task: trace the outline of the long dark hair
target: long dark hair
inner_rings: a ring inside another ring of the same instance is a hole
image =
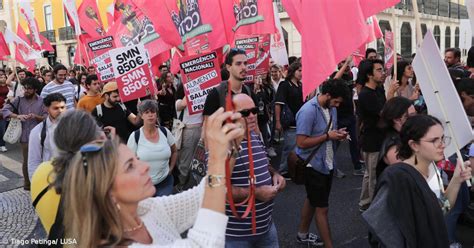
[[[286,81],[290,82],[291,80],[294,76],[296,71],[300,69],[302,66],[303,65],[299,62],[295,62],[293,63],[289,66],[287,75],[285,79]]]
[[[387,101],[384,106],[381,112],[380,117],[379,127],[382,129],[390,129],[394,124],[394,120],[402,117],[408,110],[413,104],[410,100],[404,97],[395,97]]]
[[[416,115],[408,118],[402,127],[400,132],[400,136],[401,144],[398,150],[398,155],[400,159],[408,159],[413,155],[413,151],[409,145],[409,141],[412,140],[416,142],[420,141],[421,138],[425,136],[429,129],[433,126],[438,125],[442,125],[442,123],[435,117],[428,115]]]
[[[401,81],[401,79],[407,66],[410,66],[411,64],[410,62],[403,60],[397,62],[397,81]],[[391,71],[391,75],[394,75],[394,68],[392,65]]]

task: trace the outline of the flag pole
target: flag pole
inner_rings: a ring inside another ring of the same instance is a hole
[[[416,33],[416,42],[418,48],[421,44],[422,38],[421,24],[420,17],[418,9],[417,0],[412,0],[413,10],[415,19]]]
[[[397,43],[396,39],[397,21],[395,13],[395,7],[393,7],[392,10],[392,22],[394,26],[392,29],[393,49],[393,70],[394,72],[392,76],[392,79],[397,79]]]

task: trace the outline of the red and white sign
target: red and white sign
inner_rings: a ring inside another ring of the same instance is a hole
[[[115,44],[113,40],[113,36],[107,36],[105,37],[91,39],[87,40],[87,53],[89,54],[89,58],[92,58],[90,62],[96,69],[97,75],[100,81],[104,82],[114,78],[114,73],[112,67],[112,63],[108,51],[115,48]]]
[[[270,48],[270,35],[247,36],[237,35],[235,41],[235,47],[246,51],[247,59],[247,77],[244,83],[253,83],[255,78],[256,77],[267,74],[269,70]]]
[[[275,2],[274,5],[274,15],[275,25],[277,29],[276,33],[271,35],[271,49],[270,47],[271,56],[274,62],[279,65],[283,67],[289,64],[288,59],[288,54],[286,48],[286,44],[285,44],[283,31],[282,31],[280,19],[278,15],[278,9]]]
[[[151,73],[149,62],[149,58],[143,44],[139,43],[138,45],[117,48],[109,51],[109,54],[112,62],[113,70],[117,83],[119,89],[119,93],[122,101],[125,102],[149,95],[155,95],[156,89]]]
[[[179,58],[182,77],[184,84],[184,89],[187,101],[188,111],[190,115],[201,113],[204,108],[204,104],[206,100],[208,93],[221,82],[219,57],[217,51],[212,51],[214,52],[203,54]]]
[[[390,31],[386,30],[385,33],[385,39],[384,58],[386,71],[389,73],[391,73],[391,69],[393,65],[394,59],[394,48],[393,33]]]

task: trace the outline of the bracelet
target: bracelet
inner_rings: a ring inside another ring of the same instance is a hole
[[[208,186],[211,188],[219,187],[221,186],[225,186],[225,176],[221,175],[208,175]]]

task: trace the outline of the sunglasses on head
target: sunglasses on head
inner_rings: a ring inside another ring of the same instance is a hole
[[[240,48],[231,48],[230,51],[233,52],[245,52],[245,50]]]
[[[101,151],[103,147],[105,142],[103,141],[97,141],[97,142],[85,144],[86,145],[81,146],[79,151],[81,152],[82,160],[86,175],[87,175],[87,166],[88,168],[87,154],[94,153]]]
[[[250,109],[245,109],[238,111],[242,116],[243,117],[247,117],[251,114],[249,113],[253,113],[255,115],[257,114],[259,110],[257,109],[259,108],[255,107]]]

